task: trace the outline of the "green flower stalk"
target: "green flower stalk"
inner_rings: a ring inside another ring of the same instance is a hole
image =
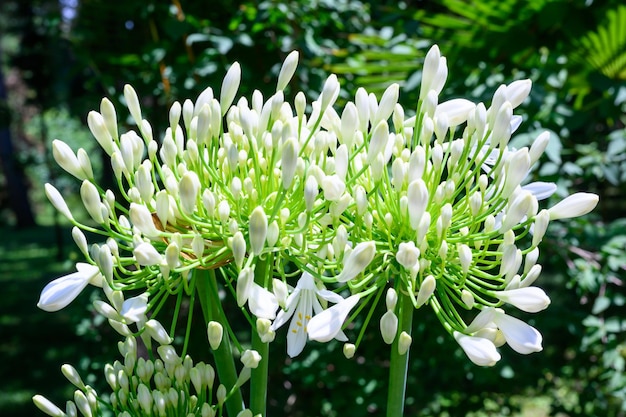
[[[209,87],[194,101],[174,102],[169,113],[169,128],[156,138],[148,121],[142,118],[139,98],[131,86],[124,87],[125,99],[136,129],[120,133],[115,109],[107,98],[87,117],[90,130],[110,160],[122,201],[95,181],[88,155],[58,140],[53,143],[53,155],[60,166],[82,182],[80,196],[95,228],[76,220],[58,190],[46,183],[46,194],[54,206],[76,226],[71,234],[87,261],[77,264],[77,272],[51,282],[43,291],[38,306],[49,312],[64,308],[89,284],[103,288],[108,302],[97,302],[96,309],[127,339],[139,334],[145,342],[170,346],[183,297],[202,300],[209,346],[221,355],[219,363],[233,363],[221,372],[236,392],[240,386],[229,344],[239,351],[252,379],[251,412],[264,415],[270,342],[283,334],[280,328],[288,322],[287,355],[296,357],[309,341],[349,340],[343,329],[356,315],[366,311],[365,325],[354,342],[344,344],[345,357],[353,357],[367,328],[376,304],[385,293],[387,311],[380,317],[379,330],[385,343],[392,345],[388,416],[401,416],[414,310],[428,305],[451,336],[476,365],[491,366],[501,358],[496,348],[506,343],[522,355],[542,350],[540,332],[505,312],[509,305],[530,313],[545,309],[550,301],[544,291],[533,285],[541,272],[538,248],[550,221],[584,215],[596,207],[598,196],[577,192],[547,210],[539,202],[555,193],[555,184],[524,181],[548,144],[549,134],[541,133],[529,148],[513,149],[507,145],[522,119],[513,113],[530,93],[531,81],[522,80],[498,87],[489,106],[460,98],[439,103],[448,73],[445,59],[434,45],[425,58],[420,94],[414,109],[406,110],[399,104],[399,85],[390,85],[379,100],[361,87],[339,112],[333,108],[341,87],[335,74],[328,77],[317,99],[308,103],[304,92],[297,93],[293,103],[286,102],[283,91],[296,70],[298,54],[292,51],[282,65],[275,94],[266,98],[256,90],[250,98],[236,98],[242,72],[237,62],[227,71],[218,98]],[[253,349],[245,353],[220,305],[233,301],[241,308],[249,322]],[[226,402],[230,416],[245,412],[235,392],[223,390],[217,389],[218,406]],[[105,241],[89,245],[82,230],[100,234]],[[154,318],[169,313],[172,327],[168,333]],[[176,297],[176,308],[170,313],[162,308],[167,297]],[[192,329],[190,317],[185,332],[183,355]],[[216,282],[233,297],[220,298]],[[57,412],[41,400],[40,407]],[[150,401],[142,388],[144,405]]]

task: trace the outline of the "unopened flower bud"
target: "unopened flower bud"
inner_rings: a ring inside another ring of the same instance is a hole
[[[243,265],[243,261],[245,256],[246,250],[246,243],[242,233],[239,231],[233,235],[231,242],[231,248],[235,262],[238,268],[241,269]]]
[[[285,143],[282,150],[281,169],[282,181],[284,190],[290,187],[295,175],[297,165],[298,157],[298,150],[297,146],[296,139],[291,136]]]
[[[533,234],[532,245],[537,246],[542,240],[544,236],[551,218],[551,215],[549,211],[544,209],[545,210],[540,211],[536,217],[535,216],[535,221],[533,225]]]
[[[235,96],[239,87],[241,79],[241,69],[239,64],[236,62],[232,64],[224,78],[222,85],[220,97],[220,101],[221,115],[224,116],[227,112],[233,102]]]
[[[472,262],[473,255],[471,250],[466,244],[460,244],[457,248],[460,263],[464,274],[467,274],[471,266]]]
[[[401,356],[406,354],[408,351],[412,342],[412,338],[406,331],[402,331],[400,335],[398,341],[398,352]]]
[[[223,335],[223,329],[222,325],[218,322],[214,321],[209,321],[207,328],[208,338],[210,345],[213,350],[217,350],[221,343]]]
[[[436,288],[436,280],[433,275],[428,275],[423,281],[420,286],[417,297],[416,302],[418,308],[426,303],[430,298],[434,292]]]
[[[58,211],[70,220],[74,220],[70,210],[62,196],[56,188],[50,184],[46,183],[45,186],[45,193],[49,200]]]
[[[258,256],[263,250],[267,236],[268,226],[268,220],[262,206],[257,206],[250,215],[249,222],[249,232],[250,244],[252,252],[253,253]]]
[[[148,332],[151,337],[161,345],[169,345],[174,340],[170,337],[165,329],[161,324],[161,323],[153,319],[149,319],[144,326]]]
[[[399,248],[396,254],[396,259],[400,265],[407,269],[410,269],[414,267],[418,261],[420,253],[419,249],[417,249],[413,241],[399,243]]]
[[[593,210],[599,201],[598,195],[590,193],[576,193],[567,197],[548,210],[550,216],[550,220],[564,219],[582,216]]]
[[[356,349],[355,345],[351,343],[345,343],[343,346],[343,351],[344,355],[347,359],[351,359],[354,356]]]
[[[390,344],[394,341],[398,328],[398,318],[392,310],[388,310],[381,318],[380,323],[380,329],[382,337],[385,343]]]
[[[394,310],[396,306],[398,298],[397,292],[393,288],[389,288],[387,291],[386,296],[386,306],[388,310]]]
[[[461,291],[461,299],[468,309],[472,309],[475,303],[475,300],[473,294],[469,291],[465,289]]]
[[[139,265],[146,266],[157,265],[162,261],[162,257],[160,253],[151,244],[147,242],[143,242],[133,249],[133,254]]]
[[[241,357],[241,362],[243,363],[244,367],[253,369],[258,367],[259,364],[262,359],[261,355],[255,350],[245,350]]]
[[[287,85],[293,76],[295,72],[298,63],[299,53],[296,51],[292,51],[286,58],[281,68],[278,78],[277,87],[277,91],[284,90]]]
[[[344,261],[344,267],[341,273],[336,278],[338,282],[346,282],[352,279],[362,272],[374,258],[376,251],[375,242],[371,241],[359,243],[346,258]]]

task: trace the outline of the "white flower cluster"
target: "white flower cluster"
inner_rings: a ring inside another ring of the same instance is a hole
[[[339,113],[333,107],[341,89],[335,74],[328,78],[318,99],[309,103],[301,91],[290,104],[283,92],[294,73],[299,55],[291,53],[282,65],[275,94],[265,99],[259,91],[233,104],[241,77],[239,64],[232,65],[225,77],[218,100],[209,87],[194,101],[174,102],[169,113],[169,126],[162,138],[154,138],[150,124],[142,118],[138,97],[130,86],[125,87],[124,96],[137,130],[119,134],[115,108],[104,98],[100,111],[88,114],[89,129],[109,156],[123,202],[117,201],[113,191],[102,189],[94,179],[88,155],[80,149],[76,154],[62,141],[54,141],[54,158],[66,171],[83,181],[80,194],[86,209],[99,230],[77,222],[56,188],[46,184],[47,195],[56,208],[77,226],[72,235],[89,263],[77,265],[78,272],[52,282],[43,291],[39,307],[51,311],[64,307],[89,283],[116,291],[145,290],[148,312],[166,295],[193,292],[196,270],[219,270],[240,306],[248,306],[265,341],[271,341],[280,327],[291,319],[287,335],[289,355],[295,356],[304,348],[307,338],[319,341],[348,340],[341,329],[353,308],[388,289],[387,310],[380,323],[382,336],[388,344],[398,336],[408,350],[410,334],[397,334],[398,327],[397,296],[409,296],[414,309],[428,304],[475,364],[492,366],[500,357],[495,347],[505,342],[521,354],[541,350],[541,335],[530,326],[505,314],[501,307],[506,303],[528,312],[538,312],[550,303],[544,291],[532,285],[541,272],[538,247],[551,220],[580,216],[595,208],[598,196],[582,193],[572,195],[550,209],[541,209],[539,201],[554,193],[555,184],[523,182],[548,145],[548,133],[541,134],[529,148],[510,149],[507,142],[522,120],[512,112],[528,97],[532,82],[523,79],[498,88],[489,106],[463,99],[438,102],[447,77],[446,61],[434,45],[425,58],[419,102],[409,118],[398,101],[399,85],[391,85],[379,100],[361,88]],[[101,233],[108,241],[89,246],[80,229]],[[466,324],[461,310],[481,312],[471,324]],[[348,355],[354,354],[355,345],[348,345]]]
[[[104,406],[95,389],[85,384],[75,368],[67,364],[62,366],[62,373],[76,388],[73,401],[67,401],[65,412],[43,396],[37,395],[33,398],[35,405],[46,414],[55,417],[97,416],[104,415],[103,407],[108,407],[116,416],[123,417],[137,416],[212,417],[223,414],[221,410],[233,389],[240,387],[250,378],[251,370],[254,366],[249,366],[250,358],[259,354],[253,351],[246,351],[242,358],[244,365],[235,386],[227,388],[222,384],[216,384],[216,373],[212,366],[201,362],[194,364],[190,356],[180,357],[169,343],[160,343],[160,336],[153,339],[159,343],[157,350],[160,358],[153,360],[138,356],[136,339],[130,336],[118,345],[120,353],[124,359],[123,363],[119,361],[106,365],[104,371],[106,380],[112,390],[108,404]],[[245,409],[236,417],[253,417],[250,409]],[[172,340],[163,329],[163,335],[166,340]],[[157,321],[156,327],[163,328]]]

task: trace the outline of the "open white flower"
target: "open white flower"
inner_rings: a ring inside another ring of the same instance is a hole
[[[65,307],[71,303],[89,283],[96,286],[102,286],[102,276],[97,266],[85,263],[76,263],[77,272],[58,278],[47,284],[42,291],[37,306],[43,310],[50,312],[57,311]]]
[[[341,304],[349,300],[352,303],[351,297],[345,300],[339,295],[331,291],[324,289],[317,289],[313,276],[307,272],[304,272],[298,282],[294,290],[287,299],[286,306],[286,310],[280,310],[270,329],[275,331],[284,324],[291,318],[287,338],[287,352],[290,357],[296,357],[303,349],[310,331],[309,325],[315,312],[317,318],[322,312],[327,312],[332,309],[324,311],[321,300],[337,303],[333,308],[340,305],[349,306],[345,304]],[[316,337],[315,340],[323,341],[327,341],[333,338],[342,341],[347,341],[347,337],[340,329],[341,324],[345,318],[344,316],[338,328],[334,330],[334,327],[324,334],[319,328],[315,333]],[[331,313],[338,313],[334,309]],[[324,336],[330,336],[327,340]],[[328,333],[333,331],[333,335]],[[358,300],[358,296],[354,296]]]

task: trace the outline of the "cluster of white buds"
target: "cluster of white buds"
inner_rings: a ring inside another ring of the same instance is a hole
[[[258,353],[248,350],[241,359],[245,363],[234,387],[228,388],[221,384],[216,384],[216,374],[213,366],[201,362],[194,364],[190,356],[180,357],[171,344],[159,344],[157,350],[159,359],[146,359],[137,355],[137,340],[131,335],[117,345],[124,360],[105,365],[104,371],[106,380],[112,390],[108,399],[100,398],[94,389],[84,383],[75,368],[70,365],[63,365],[62,372],[71,383],[78,388],[75,392],[73,401],[67,401],[65,412],[41,395],[34,396],[34,401],[38,408],[50,416],[59,417],[75,417],[80,415],[87,417],[104,415],[103,407],[109,408],[116,416],[127,417],[133,416],[186,417],[212,417],[223,414],[221,410],[231,393],[246,382],[250,377],[250,370],[260,359]],[[253,416],[247,408],[240,413],[240,417]],[[164,337],[157,336],[153,338],[156,342]],[[153,327],[163,328],[157,321]],[[171,339],[163,329],[165,339]]]
[[[360,88],[339,113],[333,107],[340,89],[336,75],[328,77],[317,100],[309,102],[301,91],[290,104],[283,92],[294,72],[299,56],[293,51],[283,63],[275,94],[265,99],[259,91],[234,102],[241,76],[239,64],[233,64],[225,77],[218,100],[209,87],[194,101],[174,102],[169,113],[169,127],[161,138],[155,138],[149,123],[142,118],[138,95],[127,85],[123,92],[137,130],[119,134],[115,108],[104,98],[99,111],[88,114],[90,130],[109,157],[123,203],[95,182],[88,155],[80,149],[76,154],[62,141],[54,141],[54,158],[68,172],[82,181],[81,198],[98,231],[77,221],[54,186],[45,185],[49,199],[76,227],[108,235],[106,243],[89,246],[78,228],[73,235],[88,263],[77,265],[78,272],[55,281],[45,288],[39,306],[50,311],[64,307],[89,283],[116,291],[141,290],[149,294],[148,311],[165,295],[193,292],[196,269],[220,270],[240,307],[247,305],[266,341],[272,341],[278,328],[292,318],[287,336],[289,355],[296,356],[308,340],[348,340],[342,329],[353,307],[392,286],[387,298],[388,311],[380,321],[383,338],[388,343],[397,338],[404,351],[410,344],[410,334],[400,331],[393,294],[408,295],[414,309],[428,304],[475,364],[490,365],[499,358],[495,347],[502,339],[523,354],[541,349],[539,333],[524,329],[524,348],[506,331],[517,324],[499,308],[507,303],[530,313],[544,309],[550,301],[542,290],[532,285],[540,273],[538,246],[551,220],[580,216],[592,210],[599,199],[594,194],[576,193],[549,209],[541,209],[539,202],[554,193],[555,184],[523,182],[548,145],[548,133],[541,134],[529,148],[511,149],[507,144],[522,120],[512,112],[529,96],[531,81],[522,80],[498,87],[489,106],[463,99],[438,102],[448,73],[445,59],[434,45],[425,58],[419,102],[409,113],[398,103],[399,85],[390,85],[380,99]],[[490,312],[489,319],[466,324],[460,310]],[[217,327],[208,330],[216,341]],[[478,358],[477,349],[490,359]],[[356,347],[348,344],[348,357]]]

